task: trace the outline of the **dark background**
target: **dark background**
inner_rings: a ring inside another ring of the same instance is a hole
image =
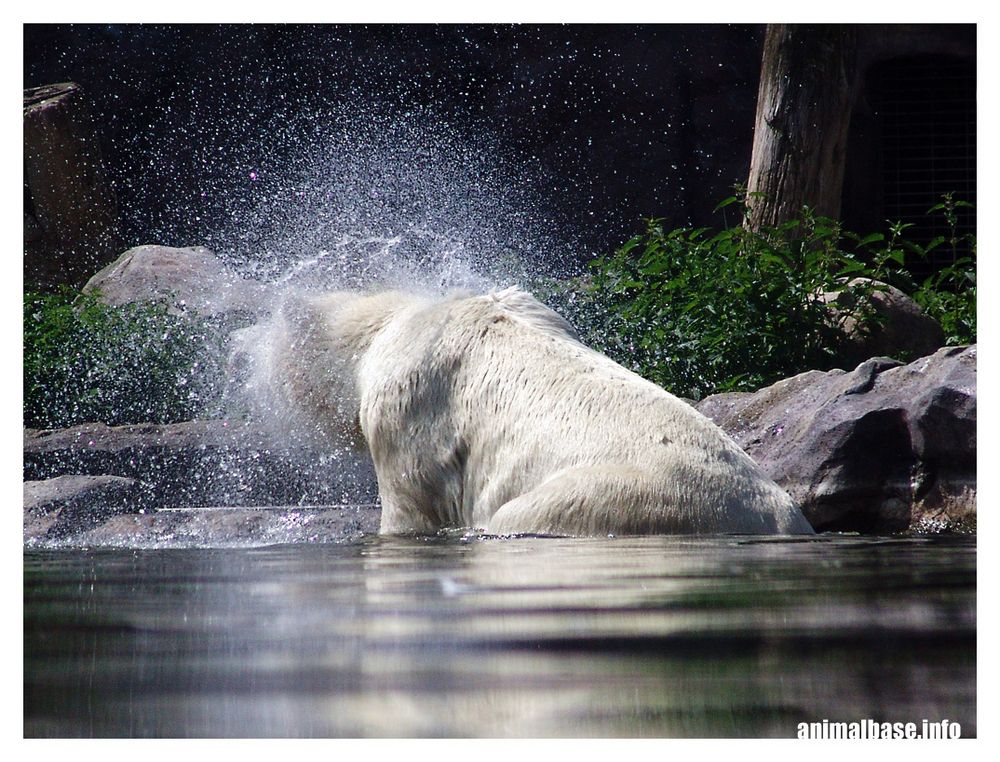
[[[485,140],[509,161],[530,171],[532,183],[557,226],[571,231],[587,254],[618,245],[641,225],[643,216],[665,216],[673,224],[708,224],[714,205],[729,194],[733,182],[745,181],[749,163],[763,26],[380,26],[26,25],[24,87],[71,80],[85,88],[122,212],[127,244],[154,242],[177,246],[206,241],[225,208],[206,208],[196,221],[190,211],[202,188],[271,161],[277,167],[295,140],[273,141],[276,122],[286,125],[302,117],[321,121],[329,110],[355,109],[361,116],[373,105],[401,113],[424,106],[453,130]]]
[[[764,25],[374,25],[25,25],[24,87],[73,80],[84,87],[122,216],[124,243],[204,244],[223,250],[233,242],[234,205],[246,201],[239,233],[281,223],[289,205],[259,203],[289,192],[275,179],[339,129],[341,158],[350,155],[353,130],[380,129],[406,121],[447,131],[449,145],[460,142],[474,172],[508,177],[526,193],[534,222],[570,244],[578,261],[609,250],[640,229],[643,217],[662,216],[671,225],[713,225],[723,221],[712,209],[748,176]],[[937,233],[925,212],[946,190],[974,203],[976,175],[976,28],[971,25],[863,25],[857,94],[846,161],[843,216],[848,227],[864,233],[884,228],[886,219],[913,221],[925,239]],[[367,203],[369,172],[330,181],[344,186],[325,196],[340,205],[349,193],[359,209]],[[384,200],[371,205],[369,218],[409,213],[403,200],[389,211]],[[420,150],[407,143],[396,154],[419,172]],[[962,232],[974,230],[975,215],[963,211]],[[322,215],[315,202],[308,213]]]

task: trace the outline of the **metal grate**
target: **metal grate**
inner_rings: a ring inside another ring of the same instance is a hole
[[[923,244],[938,236],[950,237],[952,231],[941,213],[927,214],[929,208],[940,201],[942,194],[951,191],[956,199],[976,203],[976,73],[974,63],[940,56],[924,56],[894,60],[882,65],[876,73],[877,110],[882,126],[882,162],[885,215],[888,220],[914,224],[906,236]],[[914,267],[914,271],[936,269],[953,261],[956,255],[947,246],[939,249],[932,261]],[[957,234],[975,233],[976,210],[961,209],[958,216]]]

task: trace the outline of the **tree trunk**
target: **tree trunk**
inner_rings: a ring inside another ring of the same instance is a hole
[[[116,206],[113,191],[105,180],[100,152],[80,88],[71,82],[24,90],[24,273],[26,281],[47,285],[82,282],[116,252],[118,244]]]
[[[856,25],[768,25],[765,38],[750,171],[747,190],[763,196],[749,198],[750,210],[749,225],[755,229],[763,225],[778,225],[796,216],[805,204],[819,215],[833,217],[839,216],[848,132],[855,90],[858,29]]]

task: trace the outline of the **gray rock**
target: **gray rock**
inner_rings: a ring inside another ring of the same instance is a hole
[[[886,357],[868,360],[849,373],[839,370],[827,372],[812,371],[784,380],[758,392],[714,395],[703,400],[696,407],[732,436],[763,469],[792,495],[816,530],[876,532],[975,528],[976,506],[976,346],[945,348],[905,366]]]
[[[23,487],[24,541],[59,538],[85,531],[115,514],[137,510],[141,501],[141,483],[134,479],[107,475],[94,476],[74,474],[36,481],[25,481]]]
[[[166,300],[174,313],[193,312],[204,317],[235,313],[262,314],[268,302],[266,284],[230,272],[213,253],[204,247],[175,248],[156,245],[142,245],[124,252],[117,260],[95,274],[84,287],[85,292],[98,291],[106,304],[117,306],[132,302]]]
[[[366,453],[323,453],[279,442],[251,426],[216,420],[160,425],[148,424],[112,427],[97,422],[59,430],[24,430],[23,479],[30,480],[46,479],[64,474],[115,475],[138,479],[149,485],[147,503],[150,508],[208,505],[230,505],[249,506],[373,502],[377,493],[373,467]]]
[[[875,356],[921,357],[932,353],[946,344],[943,329],[938,321],[924,313],[914,300],[895,287],[867,279],[857,278],[850,281],[842,291],[824,293],[822,299],[829,305],[833,318],[842,318],[841,329],[845,339],[845,345],[840,352],[845,362],[856,363]],[[864,299],[874,312],[875,322],[866,332],[852,316],[843,312],[858,308],[859,298]],[[866,295],[860,297],[850,287],[860,287]]]

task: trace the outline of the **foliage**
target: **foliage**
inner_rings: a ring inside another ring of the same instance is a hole
[[[891,225],[888,234],[861,236],[843,230],[839,222],[813,215],[806,207],[797,218],[779,226],[752,230],[746,223],[752,198],[741,192],[723,201],[717,209],[740,209],[743,222],[715,232],[705,228],[666,229],[660,219],[648,220],[645,231],[614,252],[591,263],[592,276],[588,284],[567,288],[557,297],[589,342],[639,373],[679,395],[698,399],[713,392],[755,389],[801,371],[834,367],[844,344],[843,322],[851,320],[870,331],[878,320],[867,296],[883,282],[903,289],[943,325],[952,343],[975,342],[975,241],[955,238],[954,207],[960,204],[948,198],[933,210],[951,214],[951,244],[956,257],[962,244],[971,244],[971,252],[918,286],[904,267],[908,257],[925,257],[947,240],[942,238],[922,247],[905,239],[906,224]],[[823,296],[834,291],[847,295],[832,312]]]
[[[926,279],[912,295],[915,301],[929,314],[937,318],[945,331],[947,343],[957,345],[975,342],[977,333],[976,314],[977,289],[976,278],[976,241],[973,235],[956,236],[957,208],[972,206],[967,202],[955,200],[950,193],[944,195],[942,202],[932,207],[928,213],[942,212],[951,232],[949,237],[936,238],[921,252],[925,256],[938,247],[946,244],[950,249],[952,264],[938,271]]]
[[[144,422],[165,423],[191,419],[214,400],[220,368],[219,333],[210,322],[169,313],[165,304],[149,303],[111,307],[101,302],[96,294],[78,294],[66,286],[56,293],[26,292],[24,296],[23,372],[24,376],[24,425],[50,428],[97,420],[112,425]]]

